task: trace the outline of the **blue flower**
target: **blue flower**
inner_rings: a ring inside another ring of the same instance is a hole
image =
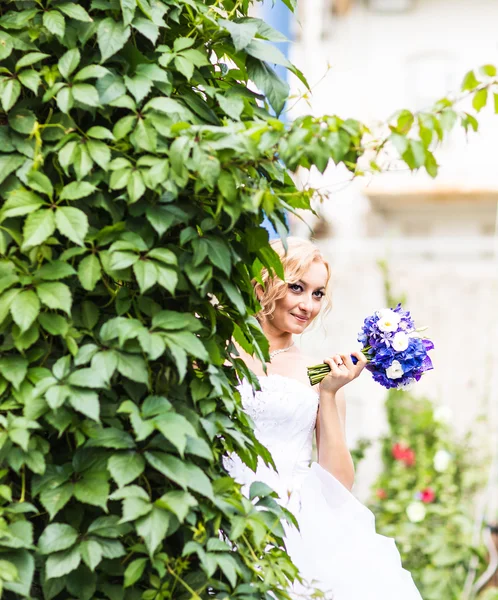
[[[400,303],[396,308],[379,311],[365,318],[363,327],[358,336],[358,340],[363,346],[363,351],[368,361],[366,368],[371,372],[374,380],[387,388],[407,388],[414,381],[418,381],[424,372],[434,368],[428,353],[435,346],[430,340],[417,337],[415,324],[409,311],[404,311]],[[383,315],[393,313],[397,313],[394,323],[399,317],[399,322],[396,331],[391,331],[392,327],[387,328],[383,326],[384,332],[379,329],[378,324]],[[400,332],[409,337],[408,347],[401,351],[396,351],[392,346],[394,336]],[[392,379],[387,375],[387,370],[396,377]],[[387,314],[388,310],[393,311]]]

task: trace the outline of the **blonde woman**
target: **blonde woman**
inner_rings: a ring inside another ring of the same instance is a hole
[[[332,369],[316,390],[309,385],[306,367],[317,363],[317,358],[303,355],[293,341],[293,335],[303,333],[324,309],[329,301],[330,267],[318,249],[310,242],[296,238],[288,238],[288,252],[279,240],[272,244],[284,264],[285,281],[270,276],[265,269],[262,274],[263,285],[255,281],[254,288],[262,308],[257,317],[270,344],[270,360],[265,373],[260,362],[240,350],[241,356],[259,379],[261,390],[255,392],[246,380],[239,386],[244,408],[254,421],[256,437],[270,450],[278,472],[260,463],[255,474],[236,457],[227,462],[228,469],[237,480],[248,486],[254,481],[263,481],[272,487],[298,519],[300,530],[286,528],[286,548],[304,579],[338,600],[422,600],[409,573],[403,569],[394,541],[375,533],[374,516],[350,493],[354,480],[354,468],[345,437],[346,404],[343,389],[348,383],[359,376],[366,362],[362,352],[338,353],[323,359]],[[311,463],[312,441],[315,432],[317,445],[317,462]],[[351,355],[359,359],[355,366],[351,359]],[[303,588],[297,586],[295,592],[303,592]]]

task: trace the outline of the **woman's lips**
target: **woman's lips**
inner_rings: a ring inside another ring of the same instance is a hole
[[[298,321],[302,323],[306,323],[309,319],[309,317],[299,316],[300,315],[295,315],[291,313]]]

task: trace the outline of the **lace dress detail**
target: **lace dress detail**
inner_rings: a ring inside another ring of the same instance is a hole
[[[257,480],[266,483],[279,494],[281,501],[294,513],[299,523],[299,530],[286,525],[286,548],[305,580],[325,592],[325,598],[336,600],[422,600],[408,572],[402,568],[400,557],[393,540],[376,533],[373,514],[354,497],[340,482],[316,463],[312,463],[312,442],[319,403],[319,395],[307,384],[282,375],[272,374],[267,377],[259,377],[261,390],[256,392],[246,380],[239,385],[244,409],[254,422],[256,438],[271,452],[277,471],[260,461],[254,473],[235,455],[225,458],[225,465],[230,474],[243,485],[244,492],[248,494],[250,484]],[[302,600],[312,597],[309,585],[304,587],[297,584],[292,591]]]

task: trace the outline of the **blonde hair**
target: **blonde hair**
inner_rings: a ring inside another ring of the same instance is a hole
[[[331,277],[330,265],[316,246],[310,241],[295,237],[287,237],[287,251],[281,240],[271,241],[271,246],[280,258],[284,269],[285,281],[275,275],[271,275],[265,267],[262,271],[260,280],[253,280],[254,289],[262,308],[256,315],[258,320],[272,319],[277,301],[285,297],[288,289],[288,285],[299,281],[308,270],[312,263],[316,261],[321,262],[327,269],[327,279],[325,292],[326,310],[330,309],[331,303],[329,286]]]

